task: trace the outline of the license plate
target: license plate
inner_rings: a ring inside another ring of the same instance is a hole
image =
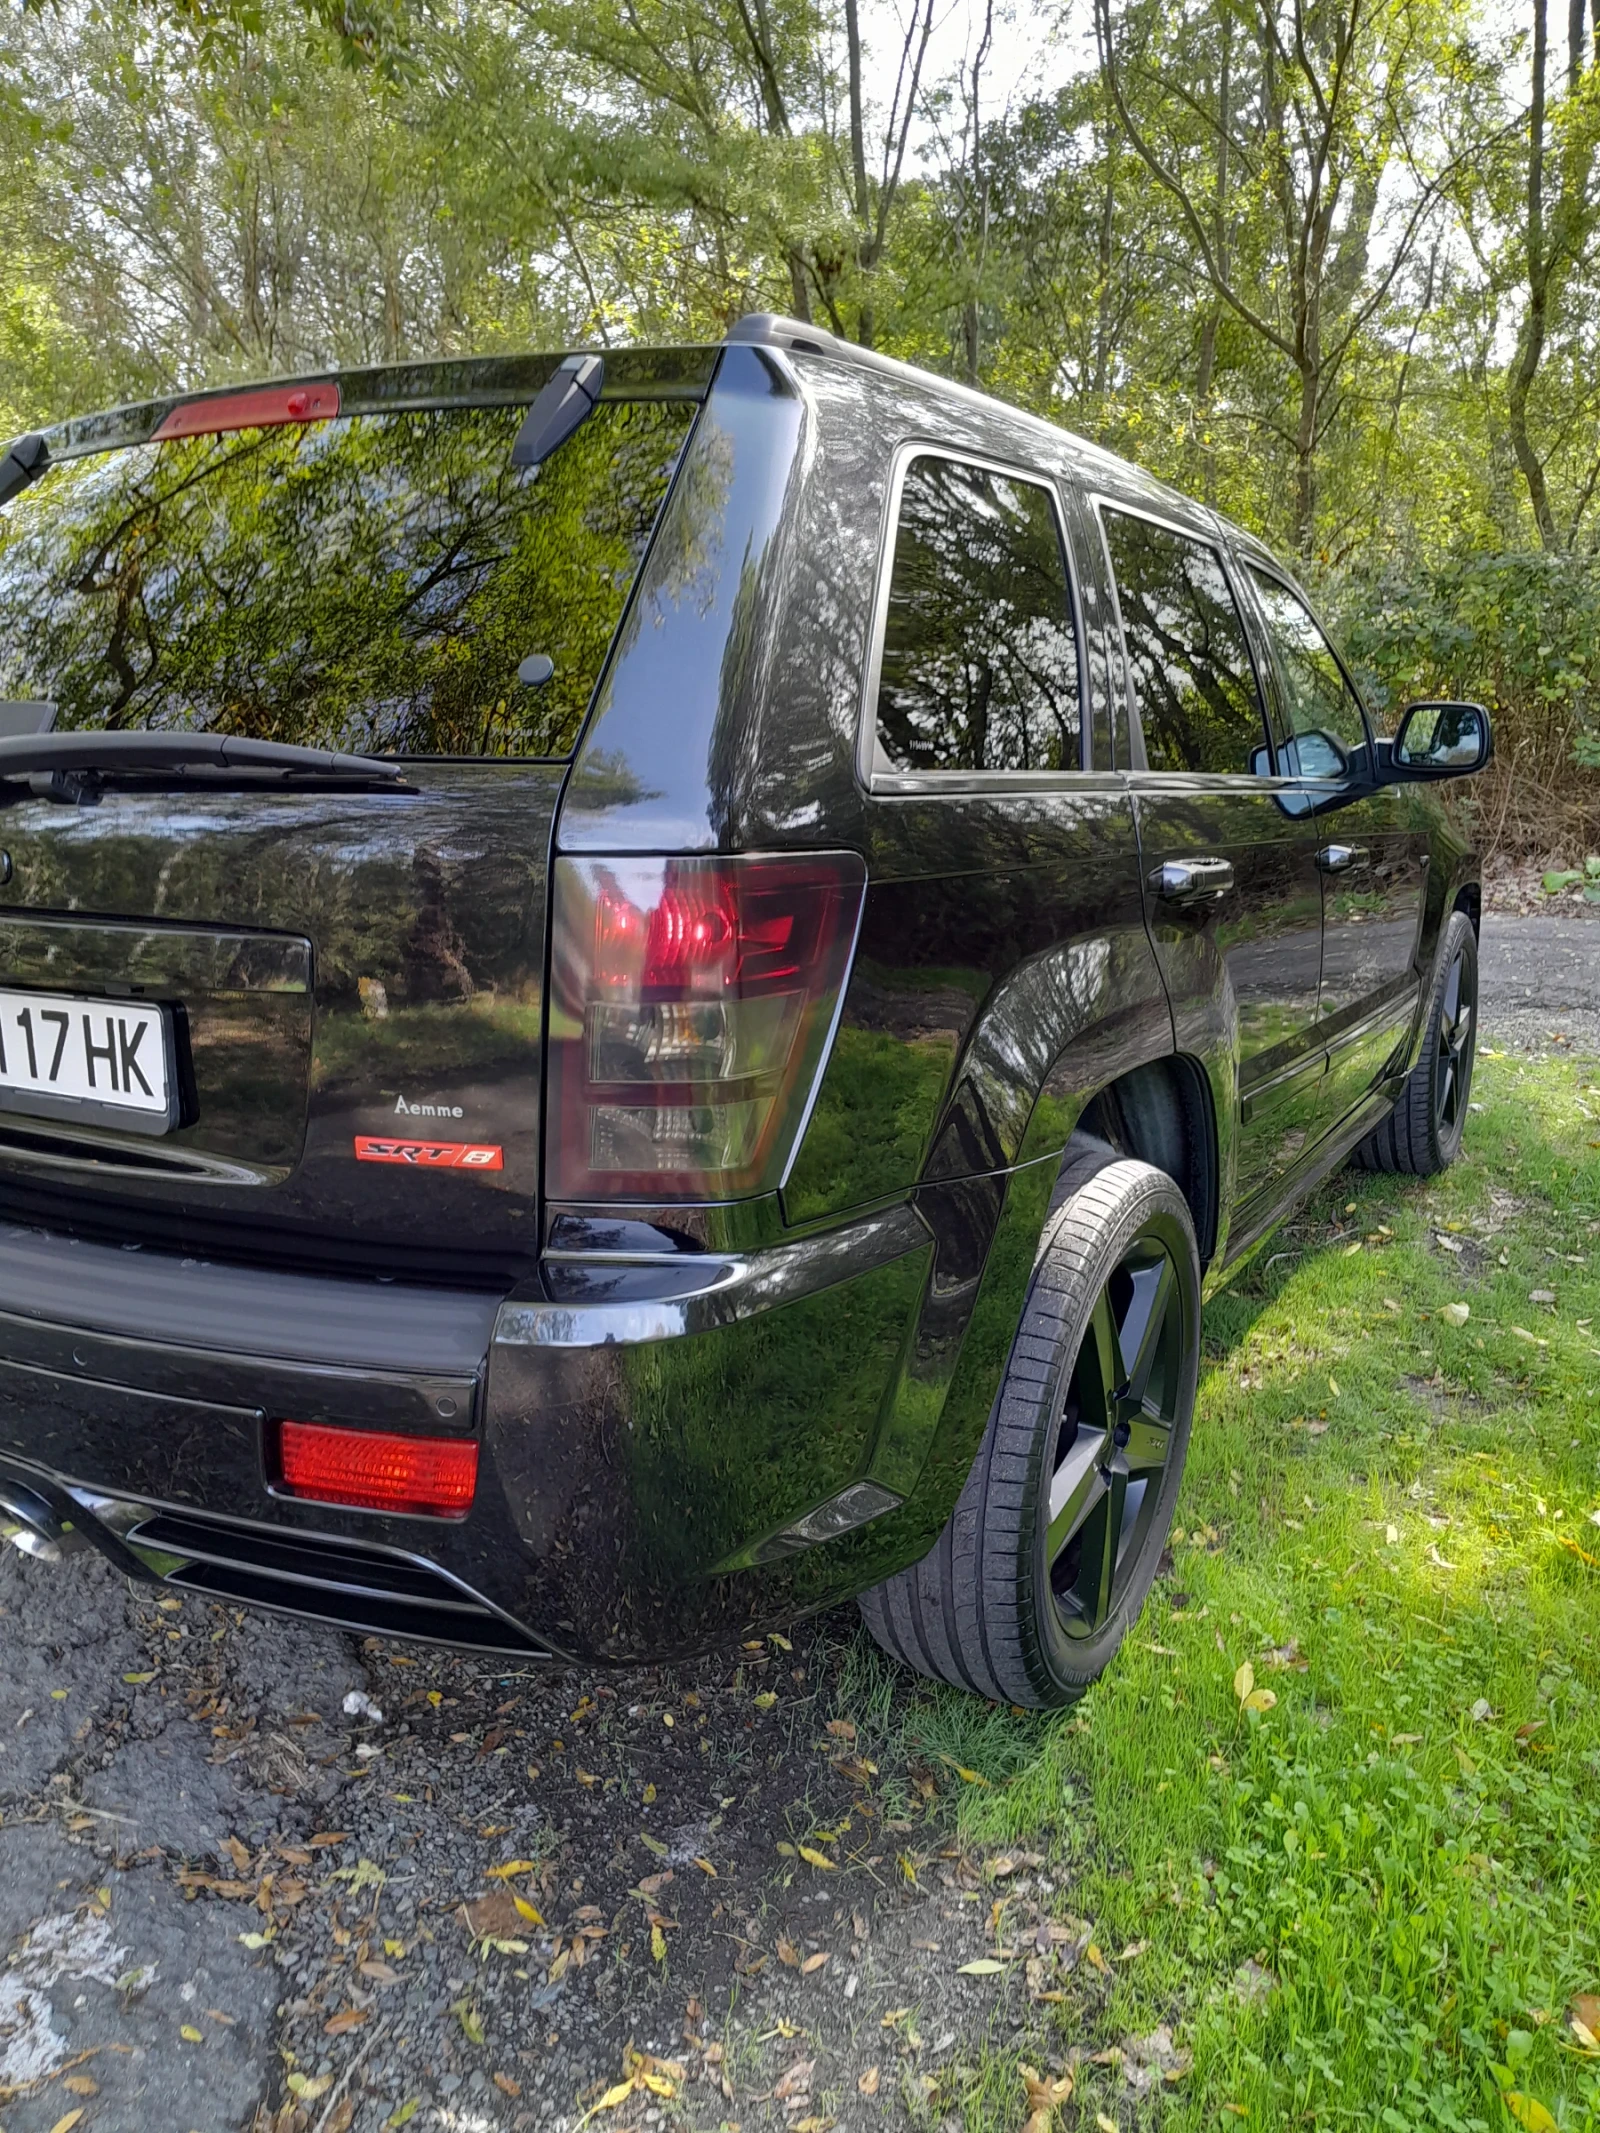
[[[169,1010],[133,1002],[0,989],[0,1109],[38,1116],[111,1125],[142,1133],[163,1134],[176,1123],[177,1109]]]

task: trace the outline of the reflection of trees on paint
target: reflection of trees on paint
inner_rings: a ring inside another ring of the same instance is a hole
[[[54,699],[60,728],[202,728],[288,741],[388,752],[553,755],[571,749],[693,410],[674,403],[606,402],[540,470],[514,470],[509,458],[522,407],[436,409],[144,446],[62,465],[0,515],[0,696]],[[519,685],[516,667],[530,653],[547,653],[556,671],[542,689]]]

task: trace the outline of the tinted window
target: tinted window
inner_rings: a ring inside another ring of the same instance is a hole
[[[906,471],[896,534],[877,710],[880,747],[893,767],[903,770],[1060,770],[1080,763],[1079,667],[1068,580],[1052,497],[1044,486],[947,459],[919,456]]]
[[[1263,606],[1283,682],[1284,720],[1289,742],[1280,752],[1280,768],[1289,774],[1336,777],[1344,774],[1367,743],[1362,710],[1327,640],[1302,600],[1277,580],[1253,569],[1252,576]]]
[[[1114,510],[1104,511],[1104,525],[1149,765],[1154,770],[1247,774],[1260,765],[1251,758],[1265,743],[1263,714],[1243,625],[1217,554],[1208,544]]]
[[[540,469],[513,469],[509,453],[525,407],[436,409],[172,441],[66,461],[0,513],[0,697],[54,700],[59,728],[196,728],[356,750],[467,755],[562,754],[571,748],[694,409],[680,404],[604,403]],[[543,653],[555,668],[542,688],[521,685],[518,664]]]

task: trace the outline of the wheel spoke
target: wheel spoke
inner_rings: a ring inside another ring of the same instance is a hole
[[[1103,1434],[1080,1426],[1080,1435],[1052,1477],[1049,1507],[1049,1524],[1046,1541],[1046,1560],[1054,1564],[1106,1492],[1107,1485],[1100,1468],[1107,1449]]]
[[[1083,1531],[1077,1579],[1068,1597],[1084,1628],[1095,1629],[1103,1623],[1112,1605],[1118,1548],[1121,1537],[1127,1477],[1119,1459],[1107,1478],[1103,1493]]]
[[[1459,1010],[1462,973],[1462,962],[1459,954],[1452,963],[1447,983],[1443,1011],[1443,1020],[1446,1025],[1453,1024]]]
[[[1108,1290],[1102,1290],[1092,1312],[1083,1351],[1092,1350],[1094,1374],[1098,1381],[1093,1393],[1097,1403],[1097,1418],[1103,1427],[1109,1428],[1114,1395],[1123,1382],[1122,1356]],[[1089,1392],[1083,1365],[1090,1357],[1081,1350],[1077,1378],[1082,1393]]]
[[[1165,1330],[1168,1312],[1175,1290],[1175,1277],[1170,1259],[1163,1252],[1157,1264],[1131,1272],[1133,1294],[1119,1337],[1119,1351],[1125,1363],[1129,1399],[1143,1404]]]
[[[1471,1038],[1473,1022],[1473,1007],[1470,1001],[1462,1004],[1450,1031],[1449,1048],[1453,1055],[1459,1059]]]
[[[1130,1474],[1145,1474],[1158,1472],[1165,1466],[1170,1442],[1170,1430],[1161,1420],[1145,1414],[1132,1421],[1124,1455]]]

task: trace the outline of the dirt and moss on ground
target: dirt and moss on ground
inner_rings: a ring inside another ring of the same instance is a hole
[[[1199,1424],[1170,1557],[1127,1652],[1083,1705],[1051,1718],[993,1708],[896,1673],[845,1612],[692,1668],[578,1677],[369,1643],[128,1589],[84,1557],[54,1575],[11,1555],[0,1569],[8,1654],[0,1678],[1,2123],[11,2133],[100,2128],[452,2129],[961,2129],[1194,2127],[1591,2128],[1600,2122],[1600,1424],[1600,1065],[1490,1052],[1481,1059],[1466,1159],[1442,1181],[1339,1177],[1208,1307]]]

